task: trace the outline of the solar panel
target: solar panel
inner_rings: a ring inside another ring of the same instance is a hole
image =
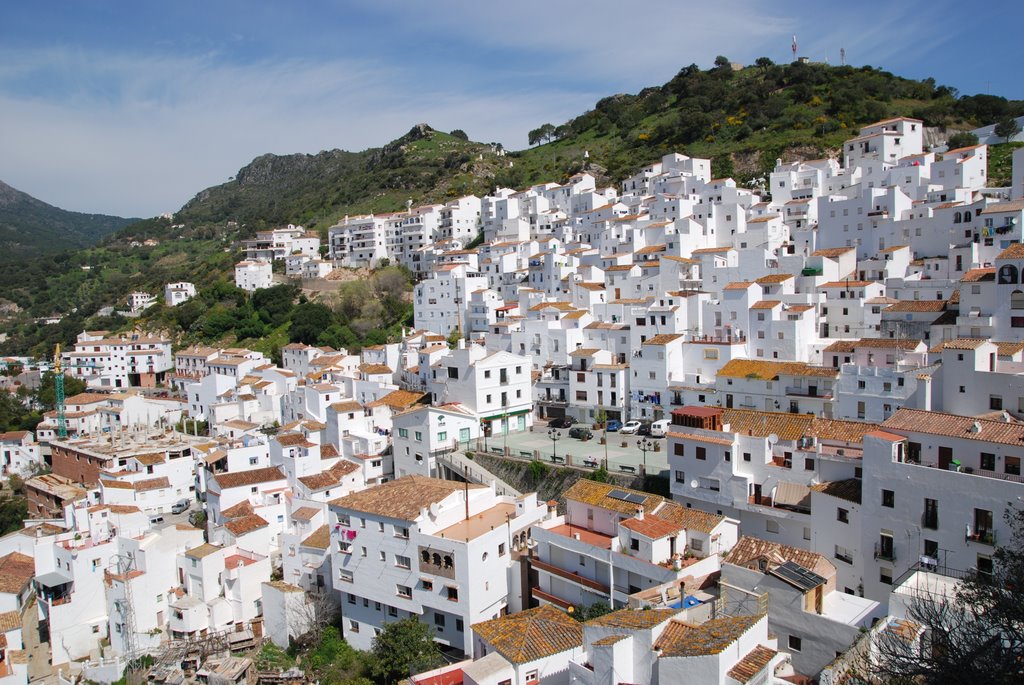
[[[772,574],[802,590],[807,591],[825,583],[825,579],[790,560],[770,571]]]
[[[646,500],[645,496],[638,493],[631,493],[618,489],[609,491],[608,496],[616,499],[634,504],[641,504]]]

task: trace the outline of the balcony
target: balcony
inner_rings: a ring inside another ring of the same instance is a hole
[[[965,542],[972,542],[992,546],[996,545],[997,536],[995,530],[979,530],[972,532],[965,532]]]
[[[896,562],[896,556],[894,547],[891,543],[887,544],[884,544],[880,543],[875,543],[874,550],[874,559],[879,560],[884,560],[892,562]]]
[[[554,565],[543,562],[535,558],[531,558],[530,563],[533,567],[569,581],[588,589],[607,595],[611,592],[609,587],[596,581],[581,576],[576,572],[571,572]]]

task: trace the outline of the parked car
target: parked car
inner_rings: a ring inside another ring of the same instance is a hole
[[[584,440],[592,439],[593,435],[591,430],[584,426],[574,426],[569,431],[569,437]]]
[[[614,419],[606,421],[605,430],[609,432],[615,432],[619,431],[622,427],[622,422]]]
[[[642,422],[638,420],[632,420],[624,423],[620,428],[619,432],[625,434],[635,434],[642,424]]]
[[[670,429],[671,421],[667,419],[663,419],[655,422],[651,426],[651,431],[650,433],[652,437],[665,437]]]
[[[558,428],[569,428],[576,422],[574,418],[567,416],[550,420],[548,424],[549,427]]]
[[[647,422],[642,422],[640,426],[636,429],[636,435],[641,436],[647,436],[651,435],[651,424]]]
[[[185,499],[181,499],[173,504],[171,508],[171,514],[178,514],[182,513],[190,508],[191,504],[189,500]]]

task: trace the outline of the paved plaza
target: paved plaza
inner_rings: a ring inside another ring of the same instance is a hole
[[[477,449],[486,453],[528,460],[536,457],[547,463],[570,465],[582,468],[594,468],[607,458],[609,471],[615,473],[638,474],[645,463],[647,474],[668,477],[667,442],[665,438],[641,437],[611,432],[607,433],[607,445],[601,445],[604,431],[591,429],[594,437],[585,441],[569,437],[569,429],[553,429],[559,438],[553,442],[546,425],[539,423],[526,432],[511,432],[505,436],[498,435],[479,440]],[[644,439],[650,448],[644,453],[640,446]]]

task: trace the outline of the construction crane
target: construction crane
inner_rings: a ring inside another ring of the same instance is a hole
[[[54,378],[56,410],[57,410],[58,432],[58,437],[62,439],[67,437],[67,427],[65,403],[64,377],[61,359],[61,350],[59,342],[55,347],[54,360],[55,364],[54,369],[55,373]]]

